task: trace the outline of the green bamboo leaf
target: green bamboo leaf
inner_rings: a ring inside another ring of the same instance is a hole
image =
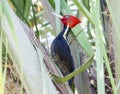
[[[98,74],[102,72],[102,76],[103,74],[103,57],[105,60],[105,62],[107,69],[110,79],[112,86],[112,88],[114,92],[114,94],[116,94],[116,88],[112,74],[111,67],[110,69],[110,64],[108,58],[105,46],[105,41],[102,30],[100,27],[100,11],[99,13],[100,8],[99,5],[100,7],[99,1],[93,2],[93,0],[91,0],[91,4],[92,16],[93,16],[95,25],[94,24],[96,31],[96,53],[97,57],[96,55],[97,65],[97,74],[98,72],[97,77],[98,82],[97,80],[98,86],[97,85],[98,89],[98,94],[101,94],[102,91],[102,94],[103,94],[105,93],[104,88],[105,85],[103,81],[104,81],[104,77],[103,79],[99,79],[101,78],[101,73],[100,75]],[[99,47],[100,47],[101,47],[100,49]],[[98,51],[98,47],[99,49]]]
[[[88,10],[89,11],[90,11],[90,7],[89,0],[82,0],[83,4]]]
[[[100,47],[104,45],[104,43],[102,37],[104,37],[102,33],[102,30],[100,28],[100,10],[99,9],[100,5],[99,1],[95,1],[95,2],[92,0],[90,2],[91,4],[92,16],[94,19],[96,34],[96,57],[97,71],[97,93],[99,94],[103,93],[101,94],[105,94],[105,90],[104,77],[104,69],[103,62],[104,64],[103,57],[103,49],[105,49]]]
[[[43,93],[41,94],[51,94],[52,91],[52,94],[56,94],[54,90],[54,89],[53,85],[51,85],[51,89],[45,87],[48,87],[49,84],[53,84],[52,83],[50,77],[48,77],[48,75],[46,71],[45,65],[44,64],[42,52],[40,51],[41,50],[36,47],[39,59],[41,67],[42,75],[43,83],[42,81],[43,85]]]
[[[3,86],[5,86],[6,77],[7,73],[7,65],[8,53],[8,40],[9,39],[5,38],[5,44],[4,42],[5,48],[5,63],[4,61],[5,64],[3,76]]]
[[[118,35],[119,37],[116,38],[120,41],[120,40],[119,27],[118,23],[120,23],[118,20],[117,18],[116,20],[116,15],[119,13],[120,14],[119,12],[115,13],[114,10],[113,11],[111,4],[110,6],[110,1],[108,0],[106,0],[107,5],[110,12],[110,15],[112,19],[113,24],[115,28],[116,35]],[[117,1],[118,3],[119,5],[119,0]],[[117,8],[118,10],[120,9],[118,8]],[[115,4],[117,4],[116,2]],[[116,9],[116,8],[115,7],[115,9]],[[118,19],[118,16],[117,17]]]
[[[45,76],[47,80],[46,79],[47,86],[46,84],[44,89],[43,86],[43,80],[45,79],[42,79],[42,69],[41,64],[40,66],[41,61],[39,61],[39,58],[35,48],[33,46],[30,40],[33,38],[32,34],[31,36],[32,38],[30,39],[29,39],[27,34],[26,36],[26,32],[31,32],[33,35],[33,31],[22,22],[15,14],[9,5],[7,1],[3,0],[1,4],[0,2],[0,8],[2,3],[2,8],[4,7],[4,9],[3,14],[5,15],[0,15],[0,18],[2,22],[1,25],[1,29],[2,27],[5,37],[9,38],[8,39],[8,51],[9,55],[13,62],[19,75],[24,86],[28,94],[39,94],[41,92],[43,94],[45,94],[46,93],[43,93],[43,90],[46,88],[49,93],[46,94],[50,94],[56,94],[58,93],[49,77],[46,70],[44,70]],[[19,45],[16,44],[16,41],[14,37],[16,37]],[[15,36],[13,33],[12,28],[14,28]],[[5,40],[2,41],[5,42]],[[22,92],[23,91],[19,92],[22,93]],[[21,89],[23,88],[22,86]],[[1,47],[0,49],[2,49]],[[7,12],[9,13],[6,13]],[[35,40],[35,37],[34,38]]]
[[[55,0],[55,12],[58,14],[60,14],[60,3],[61,5],[60,1],[62,0]],[[61,27],[59,18],[57,16],[56,19],[56,28],[57,32],[56,30],[57,36],[59,34],[61,30],[60,27]]]
[[[1,94],[4,94],[4,91],[3,80],[2,67],[2,44],[3,36],[3,32],[1,26],[1,22],[2,22],[0,18],[0,87]],[[3,13],[1,1],[0,2],[0,17],[4,14]]]
[[[120,0],[116,0],[115,2],[107,0],[105,0],[108,7],[109,13],[110,11],[110,16],[112,20],[113,26],[112,27],[113,39],[114,51],[114,55],[115,61],[114,59],[115,63],[114,61],[116,68],[115,66],[116,72],[116,82],[117,84],[120,80],[120,67],[119,69],[120,63],[119,64],[120,59],[119,57],[120,55],[120,50],[119,52],[120,48],[120,45],[119,47],[120,41],[120,20],[118,20],[119,18],[120,13],[119,9],[120,11],[119,6]],[[114,92],[117,94],[118,93],[119,94],[120,92],[120,87],[119,89],[117,88],[118,89],[116,93],[116,89],[115,86],[112,85],[113,87]]]
[[[32,3],[32,9],[34,22],[35,24],[36,31],[35,34],[36,32],[36,36],[39,40],[40,33],[37,26],[37,22],[35,14],[34,5]]]
[[[78,2],[78,0],[72,0],[74,3],[78,8],[87,18],[94,26],[94,22],[91,14],[90,13],[85,7],[82,3]]]
[[[16,9],[16,14],[29,26],[30,26],[29,21],[28,23],[27,17],[24,16],[23,12],[21,12],[21,8],[20,10],[17,4],[20,4],[16,2],[18,1],[18,0],[15,2],[14,0],[11,0],[11,2],[14,6]]]
[[[22,3],[23,5],[24,3],[26,4],[22,7],[24,7],[24,16],[27,20],[29,15],[31,4],[32,4],[32,0],[23,0]],[[22,0],[20,0],[20,1],[21,1]]]
[[[117,92],[119,90],[120,86],[120,80],[117,85]]]
[[[30,11],[30,7],[31,7],[32,1],[31,0],[11,0],[12,3],[12,2],[16,9],[16,12],[19,17],[23,16],[20,13],[21,12],[26,19],[28,19],[28,16]],[[17,11],[18,9],[19,11]],[[19,11],[21,11],[19,12]]]
[[[17,45],[18,45],[18,41],[16,35],[15,28],[14,30],[13,20],[9,18],[11,18],[11,16],[9,10],[9,6],[7,2],[3,0],[1,2],[4,8],[3,7],[3,11],[4,11],[8,21],[12,30],[13,37]]]
[[[3,36],[3,32],[1,28],[0,29],[0,90],[1,94],[4,94],[4,90],[3,79],[3,75],[2,70],[3,72],[2,65],[2,46]],[[1,7],[1,3],[0,5]]]

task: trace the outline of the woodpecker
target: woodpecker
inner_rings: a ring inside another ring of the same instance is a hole
[[[64,77],[65,76],[69,74],[75,70],[75,68],[73,58],[71,54],[71,52],[68,44],[66,38],[67,40],[67,37],[72,28],[76,26],[78,24],[82,22],[77,18],[73,16],[69,15],[66,15],[62,16],[55,13],[53,13],[55,16],[59,17],[63,24],[63,28],[59,35],[53,40],[53,41],[51,45],[51,56],[53,59],[55,63],[60,70]],[[73,80],[74,78],[70,79],[68,82],[70,86],[71,87],[74,82],[74,80]]]

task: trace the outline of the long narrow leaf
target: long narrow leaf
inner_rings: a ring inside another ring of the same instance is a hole
[[[100,14],[99,9],[100,11],[99,5],[100,7],[99,1],[93,2],[95,1],[91,0],[91,3],[92,15],[94,19],[95,26],[96,32],[96,40],[97,38],[96,42],[97,46],[96,44],[96,49],[98,49],[98,48],[102,50],[96,50],[96,54],[98,54],[96,58],[97,58],[97,74],[98,72],[97,76],[98,80],[97,78],[98,84],[98,94],[101,94],[102,91],[102,94],[103,94],[105,93],[104,88],[105,84],[104,86],[104,78],[100,78],[103,77],[103,58],[104,56],[106,66],[107,68],[107,70],[109,74],[110,79],[114,93],[115,94],[116,94],[116,89],[114,81],[112,74],[112,72],[110,68],[110,67],[109,63],[110,64],[108,60],[107,54],[105,46],[104,37],[102,31],[102,29],[100,27]],[[102,75],[100,74],[98,73],[102,73]],[[101,56],[99,55],[102,54]],[[99,48],[100,47],[102,48]],[[99,62],[100,61],[102,62]]]
[[[4,90],[3,81],[3,75],[2,70],[3,72],[2,65],[2,44],[3,36],[3,32],[1,28],[0,29],[1,29],[0,32],[0,90],[1,94],[4,94]]]
[[[93,22],[92,16],[89,11],[84,7],[86,6],[82,6],[84,5],[80,2],[77,1],[79,0],[72,0],[74,3],[78,8],[87,18],[94,26],[94,20]]]
[[[7,36],[9,41],[8,42],[8,52],[10,57],[13,61],[14,66],[15,65],[17,72],[18,72],[22,82],[28,94],[39,94],[41,92],[43,94],[43,84],[41,84],[43,81],[42,77],[42,73],[40,64],[39,59],[37,53],[30,40],[26,34],[25,31],[28,32],[25,30],[30,30],[26,25],[21,22],[12,10],[8,3],[8,2],[3,0],[1,4],[3,4],[5,9],[7,8],[7,10],[3,11],[4,15],[0,16],[0,18],[3,23],[1,24],[1,28],[3,29],[5,36]],[[54,93],[52,91],[48,94],[57,94],[57,92],[55,88],[52,88],[54,92]],[[53,85],[54,84],[48,84],[51,85],[44,88],[52,89],[47,87],[49,87]],[[18,38],[17,39],[17,43],[16,45],[16,41],[14,37]],[[14,29],[15,34],[14,36],[12,29],[13,31]],[[47,75],[46,75],[48,78],[50,77]],[[49,79],[49,83],[51,80]],[[48,80],[46,80],[46,84],[47,82]],[[5,41],[4,39],[3,42]],[[44,72],[46,72],[45,70]],[[6,13],[7,12],[9,13]]]
[[[105,0],[108,7],[109,13],[110,11],[110,16],[112,20],[113,25],[111,29],[112,29],[113,37],[113,41],[114,47],[113,45],[114,51],[114,55],[115,61],[114,59],[115,64],[116,68],[115,66],[116,72],[116,82],[117,84],[120,80],[120,67],[119,69],[120,63],[119,64],[120,59],[119,57],[120,55],[120,50],[119,52],[120,48],[120,45],[119,47],[120,41],[120,28],[119,23],[120,25],[120,20],[118,20],[119,18],[120,13],[119,8],[119,6],[120,0],[116,0],[115,2],[107,0]],[[119,89],[117,88],[118,89],[117,93],[116,90],[115,86],[113,86],[114,92],[119,94],[120,92],[120,87]]]
[[[60,3],[61,5],[60,1],[62,0],[55,0],[55,12],[58,14],[60,14]],[[60,27],[60,21],[58,17],[56,17],[56,33],[59,34],[61,29],[60,30],[61,25]]]

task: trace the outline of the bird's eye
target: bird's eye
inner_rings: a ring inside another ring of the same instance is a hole
[[[67,15],[64,17],[68,18],[71,16]]]

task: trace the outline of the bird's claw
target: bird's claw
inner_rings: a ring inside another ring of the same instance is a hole
[[[60,84],[61,83],[63,83],[63,80],[62,82],[63,78],[63,77],[58,76],[50,72],[49,73],[50,77],[56,82]]]

